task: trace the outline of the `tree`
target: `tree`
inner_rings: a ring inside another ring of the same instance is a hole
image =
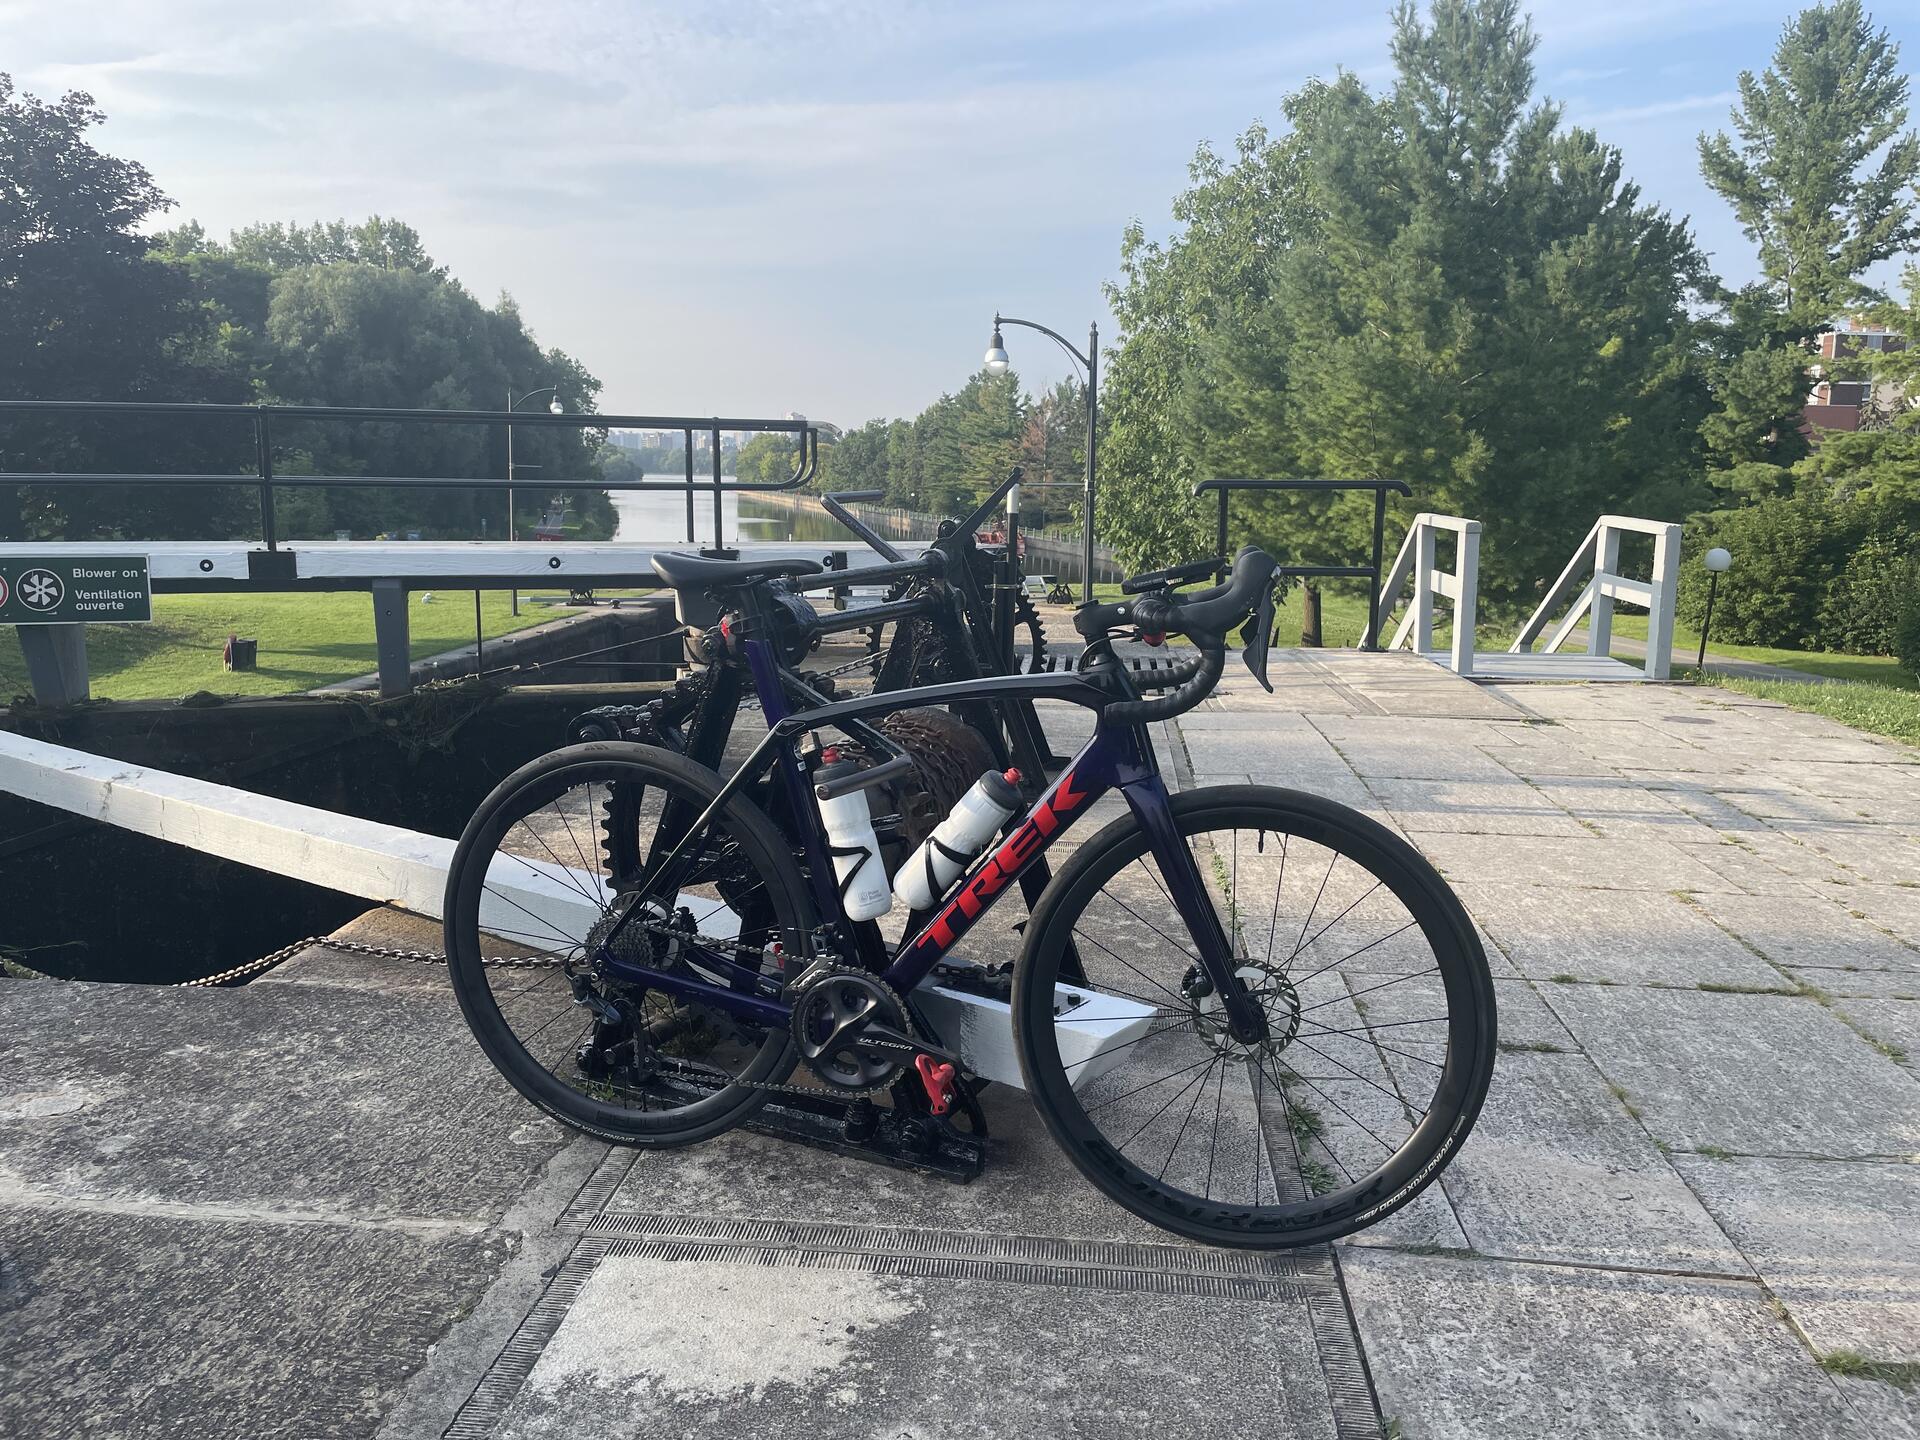
[[[1615,508],[1682,513],[1699,494],[1699,425],[1707,403],[1690,308],[1706,296],[1708,273],[1684,225],[1646,203],[1623,176],[1620,154],[1580,128],[1561,130],[1558,107],[1532,101],[1534,37],[1512,0],[1434,0],[1429,21],[1405,3],[1394,12],[1395,85],[1377,98],[1353,75],[1310,85],[1286,102],[1293,133],[1277,146],[1244,146],[1234,173],[1204,172],[1210,184],[1232,181],[1226,222],[1267,238],[1250,298],[1206,299],[1202,277],[1213,254],[1208,231],[1195,265],[1179,250],[1129,300],[1127,351],[1149,335],[1132,384],[1145,415],[1116,415],[1115,430],[1158,436],[1158,451],[1124,455],[1161,468],[1148,504],[1116,505],[1130,559],[1152,554],[1163,535],[1190,541],[1205,525],[1185,483],[1209,472],[1408,480],[1417,491],[1412,507],[1489,519],[1481,588],[1492,601],[1516,601],[1557,568],[1596,514]],[[1364,511],[1355,505],[1331,520],[1295,505],[1274,510],[1254,533],[1290,556],[1341,548],[1350,561]]]
[[[138,227],[172,204],[141,165],[104,154],[91,144],[86,133],[105,118],[88,94],[73,91],[52,105],[15,91],[10,77],[0,73],[0,395],[55,399],[245,399],[245,382],[199,345],[205,334],[187,279],[148,259],[153,243]],[[245,454],[238,431],[137,416],[83,424],[28,415],[0,420],[0,470],[164,470],[153,458],[158,451],[183,470],[238,469]],[[229,534],[249,504],[240,493],[213,488],[6,487],[0,491],[0,538],[135,534],[146,536]]]
[[[1916,237],[1913,188],[1920,171],[1920,138],[1901,131],[1907,119],[1908,79],[1898,69],[1898,49],[1885,29],[1876,30],[1858,0],[1839,0],[1804,10],[1784,28],[1770,67],[1758,77],[1742,71],[1733,119],[1738,143],[1722,131],[1698,140],[1702,172],[1709,185],[1732,205],[1748,237],[1758,245],[1763,271],[1790,328],[1810,334],[1825,328],[1833,315],[1871,294],[1858,279],[1870,266],[1898,253]]]
[[[1106,289],[1124,338],[1110,358],[1099,401],[1105,426],[1099,452],[1098,528],[1130,565],[1161,565],[1210,553],[1212,529],[1191,496],[1192,480],[1211,471],[1199,452],[1205,441],[1183,401],[1192,397],[1191,374],[1201,351],[1240,314],[1258,308],[1268,296],[1274,264],[1301,233],[1306,221],[1295,137],[1274,140],[1257,124],[1239,137],[1231,164],[1203,144],[1188,169],[1193,186],[1174,201],[1173,213],[1183,230],[1164,245],[1149,241],[1137,220],[1122,235],[1122,282]]]

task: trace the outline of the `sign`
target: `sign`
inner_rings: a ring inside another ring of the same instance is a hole
[[[0,623],[13,625],[88,622],[151,622],[151,587],[148,556],[12,557],[0,559]]]

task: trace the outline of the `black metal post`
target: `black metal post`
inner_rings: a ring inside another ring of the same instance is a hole
[[[263,536],[266,547],[270,552],[277,548],[277,525],[274,505],[272,449],[269,415],[263,407],[256,410],[255,425],[257,468],[260,478],[260,505]]]
[[[1002,673],[1015,674],[1015,613],[1020,591],[1024,584],[1024,571],[1020,556],[1019,509],[1021,488],[1017,482],[1009,489],[1006,501],[1006,534],[1007,554],[1005,580],[1007,588],[1002,616],[1001,634],[1004,664]]]
[[[721,443],[721,431],[716,426],[711,433],[713,472],[713,495],[715,534],[714,539],[714,551],[719,552],[724,550],[724,518]]]
[[[1383,487],[1374,491],[1374,516],[1372,554],[1372,574],[1368,595],[1369,624],[1367,650],[1379,650],[1380,588],[1382,583],[1384,534],[1387,490]]]
[[[1216,538],[1216,549],[1220,560],[1215,572],[1215,583],[1223,582],[1226,576],[1228,567],[1228,554],[1229,491],[1223,487],[1218,493],[1219,499],[1217,515]]]
[[[684,455],[686,484],[685,501],[686,539],[690,545],[697,543],[695,509],[693,447],[693,431],[689,428],[684,433]]]
[[[1086,575],[1083,587],[1083,603],[1091,603],[1095,552],[1095,513],[1097,414],[1097,371],[1098,359],[1097,326],[1096,322],[1089,327],[1089,346],[1086,358],[1087,372],[1087,413],[1086,464],[1084,491],[1084,516],[1083,553]]]
[[[1696,668],[1704,672],[1704,665],[1717,585],[1719,571],[1710,571],[1709,588],[1709,595],[1706,605],[1697,659]]]

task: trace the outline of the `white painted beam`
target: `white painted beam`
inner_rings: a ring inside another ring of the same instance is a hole
[[[440,576],[565,583],[575,576],[618,575],[645,585],[656,584],[650,564],[654,553],[686,552],[696,547],[683,543],[642,544],[615,542],[362,542],[298,541],[281,544],[277,553],[292,556],[298,581],[353,581],[392,577],[429,581]],[[100,542],[0,543],[0,559],[118,554],[148,557],[150,577],[157,583],[180,582],[250,581],[250,556],[268,553],[260,546],[234,542],[155,541],[136,544]],[[851,535],[845,542],[743,542],[735,547],[744,559],[822,559],[833,550],[863,554],[864,545]],[[897,542],[904,553],[919,554],[926,542]],[[254,580],[246,588],[272,589],[271,583]]]
[[[455,841],[103,757],[0,730],[0,789],[30,801],[218,857],[433,918],[440,918]],[[586,898],[600,889],[597,877],[574,867],[516,857],[497,857],[489,871],[489,898],[481,910],[481,926],[505,939],[537,944],[535,936],[581,940],[602,912]],[[934,985],[912,992],[929,1019],[974,1075],[1023,1089],[1006,1004]],[[1060,988],[1083,997],[1076,1024],[1059,1027],[1061,1055],[1070,1064],[1122,1046],[1148,1024],[1152,1009],[1079,987]],[[707,933],[728,933],[729,914],[703,919]],[[1089,1079],[1112,1062],[1095,1060],[1072,1072]]]

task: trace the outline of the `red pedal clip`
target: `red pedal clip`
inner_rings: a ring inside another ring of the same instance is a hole
[[[915,1056],[915,1066],[921,1078],[929,1100],[931,1113],[937,1116],[944,1116],[951,1107],[955,1070],[950,1063],[936,1062],[931,1056],[923,1054]]]

